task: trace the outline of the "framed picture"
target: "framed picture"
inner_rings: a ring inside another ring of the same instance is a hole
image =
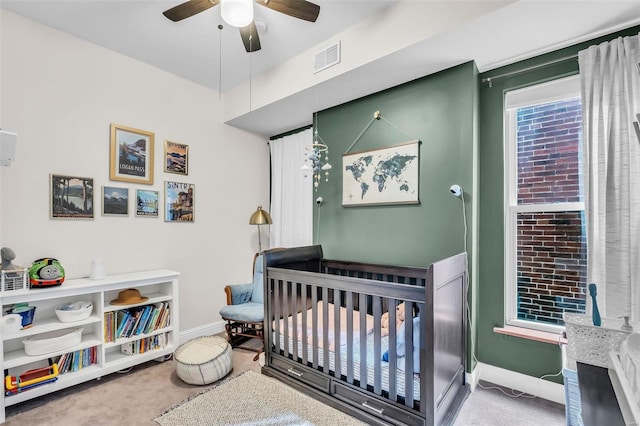
[[[108,186],[102,186],[102,215],[109,216],[128,216],[129,212],[128,208],[129,202],[129,189],[125,188]]]
[[[170,222],[194,222],[194,184],[178,182],[165,181],[165,221]]]
[[[184,175],[188,175],[188,145],[172,142],[165,139],[164,146],[165,167],[164,172],[173,173]]]
[[[136,189],[136,216],[143,217],[159,217],[159,191]]]
[[[94,216],[93,201],[93,194],[94,182],[93,178],[87,178],[64,175],[50,174],[50,218],[57,218],[82,219],[92,219]]]
[[[145,184],[153,184],[154,176],[153,172],[154,138],[154,134],[150,132],[114,124],[111,124],[110,157],[110,179],[116,181],[121,181]]]
[[[342,156],[343,190],[342,206],[382,205],[393,204],[419,204],[419,140],[414,140],[401,145],[364,152],[346,154]]]

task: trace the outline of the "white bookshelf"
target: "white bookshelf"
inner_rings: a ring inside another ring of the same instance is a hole
[[[35,368],[46,367],[50,359],[54,359],[63,354],[89,348],[96,347],[96,363],[76,371],[59,375],[56,381],[28,389],[13,395],[3,393],[0,414],[0,423],[4,423],[6,407],[85,382],[173,353],[178,343],[178,271],[157,270],[111,275],[100,280],[80,279],[67,280],[60,286],[47,288],[7,291],[0,291],[0,303],[3,315],[12,304],[24,302],[36,307],[33,325],[29,328],[12,333],[2,334],[0,341],[0,366],[4,372],[3,383],[7,374],[17,376]],[[105,313],[163,302],[169,303],[170,320],[168,326],[141,334],[106,343]],[[55,352],[32,356],[25,354],[23,339],[60,330],[79,328],[83,328],[81,342],[76,346]],[[60,322],[55,315],[55,307],[64,303],[82,300],[93,302],[93,313],[85,320],[67,323]],[[121,353],[121,345],[161,334],[166,336],[164,347],[147,351],[141,354],[127,355]],[[119,292],[129,288],[136,288],[149,299],[139,304],[127,305],[111,305],[110,301],[117,298]]]

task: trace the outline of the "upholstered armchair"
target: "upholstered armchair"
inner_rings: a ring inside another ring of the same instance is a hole
[[[227,305],[220,310],[221,317],[226,321],[225,327],[228,341],[233,348],[239,348],[257,352],[254,361],[258,359],[259,355],[263,350],[263,346],[258,347],[244,344],[250,339],[256,338],[263,341],[264,297],[263,256],[257,253],[254,258],[252,283],[227,285],[225,289]]]

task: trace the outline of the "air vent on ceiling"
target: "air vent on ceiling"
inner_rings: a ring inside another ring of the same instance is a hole
[[[315,54],[314,67],[314,73],[316,73],[334,65],[339,63],[341,58],[340,47],[340,41],[337,42],[323,49]]]

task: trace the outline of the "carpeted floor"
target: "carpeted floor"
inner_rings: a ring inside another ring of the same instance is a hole
[[[160,363],[154,361],[134,367],[130,372],[112,374],[101,379],[85,383],[6,408],[6,426],[22,426],[27,425],[50,426],[96,426],[127,425],[158,426],[154,419],[182,402],[216,386],[199,386],[184,384],[175,373],[175,364],[173,360]],[[530,425],[565,426],[564,406],[539,399],[512,398],[492,389],[477,388],[466,401],[454,425],[459,426],[526,426]],[[241,350],[234,350],[233,357],[234,370],[225,380],[250,370],[256,373],[260,373],[260,363],[252,361],[255,353]],[[214,425],[219,423],[209,421],[201,424]],[[317,425],[335,425],[320,421]]]
[[[277,380],[249,370],[241,375],[230,379],[194,398],[183,403],[155,419],[161,426],[199,426],[209,424],[232,425],[325,425],[363,426],[361,422],[298,391]]]
[[[482,382],[466,400],[453,426],[566,426],[564,406],[556,403],[517,392],[512,392],[508,389]]]

